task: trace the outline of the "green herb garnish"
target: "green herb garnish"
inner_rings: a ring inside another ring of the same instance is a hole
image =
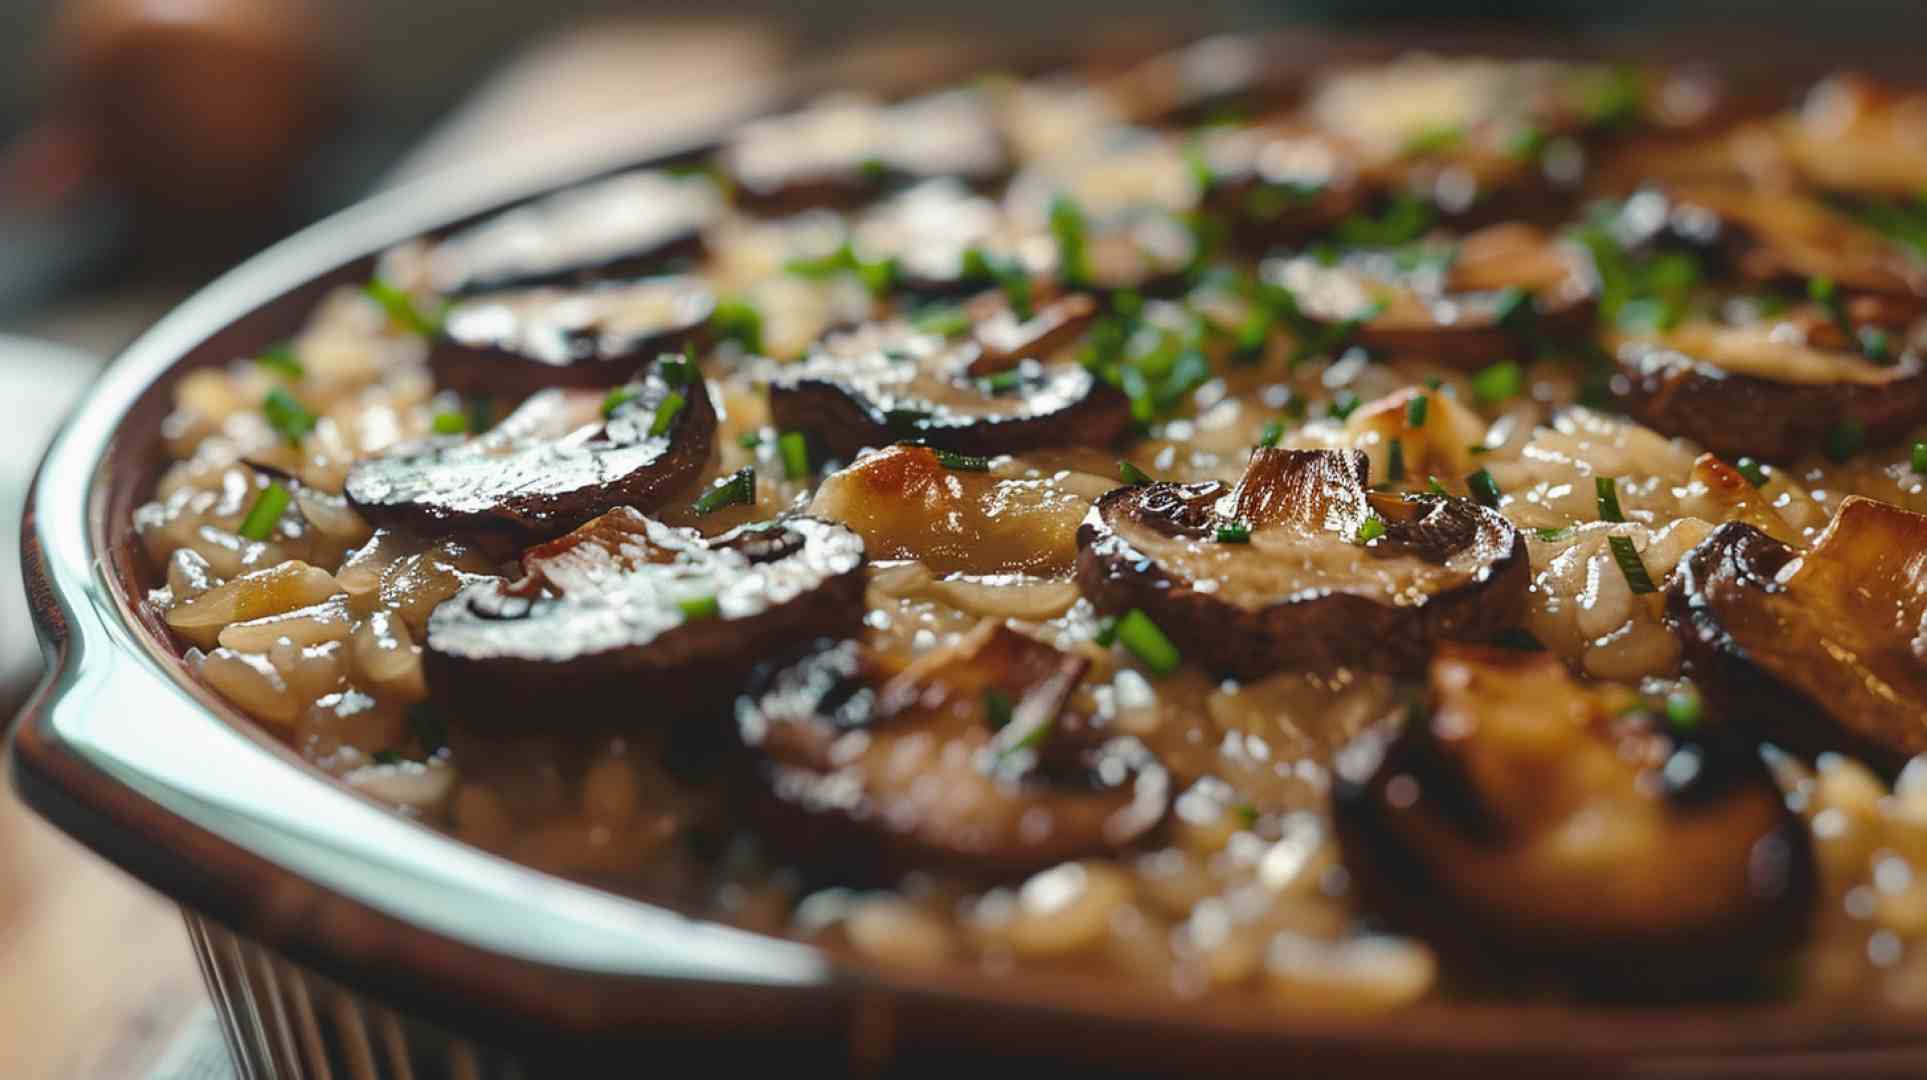
[[[1464,133],[1460,127],[1447,125],[1429,128],[1413,134],[1403,144],[1402,151],[1405,156],[1424,156],[1443,152],[1454,148],[1462,141]]]
[[[749,467],[744,467],[727,478],[716,483],[693,503],[692,508],[698,515],[706,515],[732,505],[754,505],[756,498],[755,471]]]
[[[1476,373],[1472,378],[1471,383],[1475,398],[1482,404],[1490,406],[1509,400],[1519,395],[1523,389],[1523,370],[1517,362],[1508,360],[1493,364]]]
[[[268,391],[262,403],[262,408],[266,421],[291,444],[299,444],[302,438],[314,429],[318,421],[316,416],[285,388],[277,386]]]
[[[363,285],[363,292],[380,307],[393,325],[424,338],[433,338],[441,330],[441,320],[424,314],[406,292],[376,277]]]
[[[1355,542],[1361,545],[1367,545],[1377,539],[1386,535],[1387,527],[1384,521],[1375,514],[1366,517],[1357,530],[1355,537]]]
[[[612,389],[606,394],[601,406],[601,413],[604,418],[612,417],[619,408],[639,395],[639,389],[633,386],[623,386]]]
[[[1019,389],[1023,384],[1023,373],[1018,369],[1013,368],[981,379],[978,384],[989,394],[996,395],[1007,393]]]
[[[738,436],[737,441],[738,446],[747,450],[754,450],[762,444],[763,438],[761,431],[749,431]]]
[[[1114,617],[1105,617],[1099,621],[1093,641],[1100,646],[1107,648],[1116,642],[1118,618]]]
[[[1389,443],[1387,462],[1387,482],[1395,484],[1401,482],[1405,479],[1405,466],[1403,444],[1402,439],[1394,439]]]
[[[714,618],[720,616],[720,605],[716,595],[710,594],[681,599],[676,603],[686,622]]]
[[[281,344],[266,350],[254,359],[255,364],[262,369],[273,372],[291,380],[299,380],[305,376],[305,370],[296,357],[293,348],[287,344]]]
[[[939,449],[933,452],[939,464],[948,469],[959,471],[989,471],[991,460],[987,457],[973,456]]]
[[[1240,522],[1234,522],[1217,528],[1215,534],[1216,541],[1222,543],[1248,543],[1251,535],[1251,529],[1247,524]]]
[[[1429,395],[1419,395],[1409,399],[1406,411],[1406,424],[1408,428],[1415,429],[1422,428],[1426,423],[1429,405]]]
[[[1538,539],[1543,542],[1556,542],[1564,540],[1573,535],[1573,530],[1569,528],[1554,528],[1543,527],[1535,529],[1535,533]]]
[[[1753,486],[1757,488],[1762,487],[1768,482],[1768,476],[1765,468],[1757,461],[1750,457],[1741,457],[1735,464],[1736,470]]]
[[[1433,219],[1432,210],[1424,203],[1409,194],[1394,197],[1378,219],[1359,213],[1346,218],[1337,225],[1335,236],[1340,245],[1352,248],[1384,248],[1397,247],[1414,241],[1430,227]]]
[[[962,307],[954,305],[933,305],[918,312],[911,321],[911,327],[919,333],[932,334],[948,338],[965,332],[971,328],[970,319]]]
[[[1916,474],[1927,474],[1927,442],[1914,442],[1910,449],[1910,462],[1912,471]]]
[[[688,356],[665,355],[658,360],[658,374],[670,387],[683,387],[691,381],[694,368],[693,360]]]
[[[1690,732],[1697,729],[1702,719],[1703,703],[1700,694],[1692,686],[1681,686],[1667,694],[1665,702],[1665,716],[1674,729],[1683,732]]]
[[[1170,674],[1180,666],[1181,657],[1177,649],[1148,615],[1138,609],[1132,609],[1119,619],[1116,629],[1117,639],[1155,674],[1161,676]]]
[[[1120,475],[1123,482],[1128,485],[1136,486],[1148,484],[1154,482],[1152,477],[1127,460],[1120,460],[1118,464]]]
[[[392,750],[383,750],[373,754],[371,760],[378,765],[390,766],[402,764],[405,760],[401,754]]]
[[[257,541],[266,541],[291,501],[291,492],[278,481],[271,481],[261,492],[245,516],[238,529],[238,534],[247,539]]]
[[[791,480],[800,480],[808,478],[811,474],[811,465],[807,442],[803,432],[783,432],[778,439],[779,455],[783,463],[786,477]]]
[[[673,391],[666,395],[657,408],[647,435],[651,437],[661,437],[666,435],[677,417],[687,404],[683,393]]]
[[[1612,523],[1621,523],[1626,520],[1621,509],[1616,490],[1616,478],[1600,476],[1595,478],[1596,499],[1600,520]]]
[[[1013,706],[1008,695],[1001,690],[994,688],[984,690],[983,699],[988,726],[994,731],[1004,729],[1011,721],[1014,714]]]
[[[1623,536],[1612,536],[1607,539],[1615,560],[1634,595],[1648,594],[1656,591],[1656,587],[1652,581],[1631,539]]]
[[[1448,491],[1443,485],[1441,481],[1435,476],[1428,475],[1427,480],[1427,489],[1429,493],[1442,497],[1450,495]]]
[[[1827,457],[1837,463],[1845,463],[1865,448],[1866,440],[1865,424],[1855,419],[1848,419],[1837,422],[1826,431],[1824,451]]]
[[[1482,468],[1466,477],[1466,483],[1472,497],[1480,504],[1494,509],[1499,505],[1502,493],[1499,487],[1487,469]]]
[[[443,410],[435,414],[431,421],[431,430],[438,435],[454,435],[466,433],[469,428],[469,417],[463,412],[456,410]]]
[[[1087,284],[1090,278],[1086,245],[1086,221],[1081,207],[1068,196],[1059,195],[1052,202],[1048,215],[1049,229],[1057,245],[1058,257],[1058,275],[1065,284],[1073,287]]]
[[[1348,418],[1360,404],[1357,394],[1349,390],[1340,390],[1333,397],[1326,407],[1327,416],[1342,421]]]
[[[1281,440],[1286,426],[1281,419],[1273,418],[1267,422],[1262,430],[1258,443],[1261,448],[1275,448]]]
[[[759,354],[763,349],[762,335],[763,323],[759,310],[746,300],[739,298],[718,299],[709,321],[720,339],[737,341],[745,351]]]

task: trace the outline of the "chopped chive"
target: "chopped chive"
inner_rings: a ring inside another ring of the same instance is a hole
[[[1878,327],[1865,326],[1858,328],[1855,334],[1861,351],[1868,360],[1877,364],[1885,364],[1893,359],[1890,335],[1883,329]]]
[[[1612,523],[1621,523],[1626,520],[1620,506],[1616,489],[1616,478],[1600,476],[1595,478],[1595,487],[1597,504],[1600,520]]]
[[[1615,560],[1633,593],[1639,595],[1655,592],[1656,588],[1649,575],[1631,539],[1623,536],[1611,536],[1608,541]]]
[[[1333,397],[1326,407],[1327,415],[1341,421],[1347,419],[1356,409],[1361,404],[1357,394],[1349,390],[1340,390]]]
[[[738,436],[737,443],[742,449],[753,450],[760,446],[764,438],[760,431],[749,431]]]
[[[489,395],[478,395],[469,400],[466,412],[469,420],[468,430],[477,433],[486,432],[493,424],[494,417],[493,400]]]
[[[982,379],[981,384],[986,392],[995,395],[1007,393],[1022,386],[1022,374],[1020,370],[1013,368]]]
[[[1763,487],[1768,481],[1768,476],[1763,466],[1757,461],[1750,457],[1740,457],[1735,465],[1736,470],[1754,487]]]
[[[698,515],[706,515],[731,505],[753,505],[756,499],[755,474],[752,468],[744,467],[726,479],[716,483],[693,503],[692,508]]]
[[[601,413],[604,418],[610,418],[623,405],[637,397],[639,393],[638,389],[632,386],[622,386],[610,390],[603,400],[601,407]]]
[[[1665,715],[1672,727],[1683,732],[1691,732],[1698,728],[1703,714],[1703,702],[1697,690],[1690,686],[1681,686],[1668,693],[1665,704]]]
[[[1490,365],[1474,375],[1471,382],[1475,398],[1482,404],[1493,405],[1518,396],[1523,391],[1523,372],[1518,362],[1507,360]]]
[[[1837,463],[1843,463],[1864,449],[1866,441],[1865,425],[1854,419],[1847,419],[1832,425],[1826,433],[1824,450],[1827,457]]]
[[[431,422],[431,429],[437,435],[455,435],[467,432],[469,427],[469,417],[459,410],[445,410],[435,414]]]
[[[1914,442],[1910,449],[1911,468],[1915,474],[1927,474],[1927,442]]]
[[[710,594],[687,598],[678,601],[678,607],[685,619],[691,621],[715,618],[720,615],[720,606],[716,595]]]
[[[317,418],[291,393],[283,387],[276,386],[270,389],[263,399],[262,408],[267,422],[291,444],[297,444],[317,425]]]
[[[364,294],[380,306],[392,324],[424,338],[436,336],[440,329],[440,320],[430,318],[422,313],[408,293],[376,277],[363,286]]]
[[[239,535],[249,540],[262,541],[267,539],[291,501],[290,491],[278,481],[271,481],[262,491],[247,513],[238,530]]]
[[[779,436],[778,443],[779,454],[783,462],[786,478],[793,480],[806,479],[812,473],[807,443],[803,432],[784,432]]]
[[[1416,133],[1406,140],[1403,147],[1403,153],[1407,156],[1422,156],[1444,152],[1458,145],[1463,137],[1463,130],[1456,126],[1437,126]]]
[[[1807,283],[1808,296],[1816,303],[1830,309],[1837,299],[1837,285],[1830,276],[1819,275],[1810,278]]]
[[[1088,283],[1089,279],[1086,244],[1086,224],[1082,208],[1068,196],[1058,195],[1049,208],[1048,219],[1049,229],[1056,242],[1058,253],[1058,275],[1065,284],[1074,287]]]
[[[1217,527],[1215,535],[1216,541],[1222,543],[1249,543],[1251,531],[1249,526],[1242,522],[1234,522],[1230,524]]]
[[[721,299],[716,303],[710,318],[711,325],[721,339],[737,341],[745,351],[758,354],[762,349],[762,318],[758,309],[748,301],[740,298]]]
[[[916,314],[911,321],[911,327],[919,333],[930,334],[949,338],[970,330],[970,319],[962,307],[954,305],[939,305],[925,308]]]
[[[1181,661],[1178,650],[1148,615],[1138,609],[1132,609],[1119,619],[1116,629],[1117,639],[1156,675],[1168,675],[1177,669]]]
[[[1258,444],[1262,448],[1275,448],[1281,440],[1284,430],[1284,425],[1282,420],[1275,418],[1268,421],[1262,431]]]
[[[1415,429],[1422,428],[1426,423],[1429,406],[1429,395],[1419,395],[1409,399],[1406,411],[1406,423],[1409,428]]]
[[[1362,522],[1355,535],[1355,542],[1361,545],[1366,545],[1386,534],[1387,528],[1383,520],[1376,515],[1370,515]]]
[[[1127,460],[1119,460],[1118,465],[1121,478],[1124,483],[1134,486],[1148,484],[1154,482],[1152,477]]]
[[[305,370],[296,357],[291,345],[281,344],[264,351],[254,361],[257,366],[292,380],[298,380],[304,377]]]
[[[1249,828],[1257,822],[1260,815],[1258,810],[1252,803],[1242,802],[1235,805],[1232,809],[1244,827]]]
[[[1527,162],[1537,160],[1544,151],[1549,141],[1545,132],[1536,126],[1526,125],[1515,131],[1507,141],[1507,154],[1515,160]]]
[[[687,385],[691,378],[692,366],[689,359],[683,356],[665,355],[658,361],[658,373],[667,384],[673,387],[681,387]]]
[[[988,724],[992,730],[1003,730],[1011,721],[1014,714],[1013,706],[1008,695],[996,687],[984,690],[983,699]]]
[[[1522,332],[1530,330],[1536,322],[1537,312],[1537,302],[1534,294],[1517,286],[1510,286],[1500,291],[1493,312],[1498,326],[1509,331]]]
[[[668,433],[676,418],[686,405],[686,400],[680,392],[670,392],[658,406],[648,433],[652,437],[662,437]]]
[[[373,754],[371,760],[378,765],[390,766],[402,764],[405,760],[400,753],[393,750],[383,750]]]
[[[1573,530],[1569,528],[1558,528],[1542,527],[1535,530],[1537,538],[1544,542],[1557,542],[1567,539],[1573,534]]]
[[[1402,439],[1393,439],[1390,443],[1388,450],[1387,467],[1387,481],[1395,484],[1403,481],[1405,477],[1405,465]]]
[[[1097,631],[1093,638],[1094,642],[1100,646],[1107,648],[1116,643],[1118,619],[1114,617],[1105,617],[1097,624]]]
[[[1436,476],[1427,476],[1427,490],[1432,494],[1446,497],[1449,493]]]
[[[948,469],[959,471],[989,471],[991,460],[987,457],[974,456],[938,449],[934,454],[940,465]]]
[[[1499,505],[1502,493],[1499,487],[1487,469],[1482,468],[1466,477],[1466,483],[1471,495],[1480,504],[1494,509]]]

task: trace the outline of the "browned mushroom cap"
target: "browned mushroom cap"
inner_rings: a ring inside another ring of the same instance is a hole
[[[1921,135],[1927,128],[1927,94],[1882,83],[1860,74],[1835,75],[1815,85],[1798,111],[1781,119],[1776,128],[1779,149],[1807,182],[1816,188],[1874,196],[1913,198],[1927,188],[1927,142]]]
[[[1296,119],[1259,126],[1211,128],[1202,135],[1197,149],[1209,178],[1204,195],[1205,206],[1229,224],[1231,236],[1242,244],[1255,248],[1307,239],[1361,208],[1371,192],[1359,182],[1355,148],[1337,137],[1314,129]]]
[[[447,706],[451,720],[475,725],[656,722],[726,707],[756,660],[819,635],[856,633],[863,617],[862,540],[845,528],[805,517],[747,525],[707,541],[693,530],[668,527],[622,507],[526,554],[520,581],[493,580],[470,586],[437,608],[429,619],[423,661],[431,697]]]
[[[1153,56],[1101,82],[1102,89],[1133,121],[1190,127],[1230,114],[1265,110],[1301,87],[1305,67],[1269,56],[1265,41],[1252,37],[1222,34]]]
[[[1066,860],[1124,849],[1158,825],[1169,802],[1167,774],[1136,739],[1109,736],[1067,707],[1089,663],[989,620],[955,644],[914,659],[881,654],[857,642],[825,643],[804,658],[755,681],[737,706],[743,740],[762,755],[760,770],[772,794],[772,828],[800,834],[790,848],[802,858],[848,873],[932,867],[1021,874]]]
[[[1091,503],[1048,478],[1011,478],[986,470],[949,468],[939,453],[925,446],[899,444],[867,455],[823,479],[809,507],[812,514],[847,525],[863,537],[872,559],[914,558],[937,573],[1003,574],[1020,573],[1048,577],[1067,576],[1077,559],[1076,532]]]
[[[1849,497],[1811,550],[1804,554],[1741,522],[1721,525],[1682,561],[1667,592],[1667,618],[1684,644],[1686,664],[1724,711],[1755,723],[1764,737],[1800,754],[1842,751],[1892,775],[1927,746],[1927,561],[1927,517],[1863,497]]]
[[[950,176],[974,183],[992,182],[1007,173],[1008,163],[1000,133],[984,100],[973,90],[953,90],[890,105],[850,96],[828,96],[799,111],[744,124],[721,153],[721,162],[737,185],[740,202],[760,211],[781,212],[822,205],[848,205],[874,194],[888,181]]]
[[[1391,672],[1420,670],[1439,639],[1483,639],[1517,623],[1523,613],[1529,573],[1524,539],[1501,514],[1460,497],[1374,493],[1365,487],[1367,459],[1362,452],[1258,449],[1235,490],[1217,482],[1190,484],[1154,483],[1117,489],[1098,500],[1079,531],[1078,583],[1102,611],[1144,610],[1185,655],[1214,670],[1249,678],[1287,669],[1326,669],[1354,665]]]
[[[1627,689],[1581,686],[1551,654],[1447,645],[1430,664],[1430,708],[1415,710],[1399,734],[1369,734],[1340,755],[1334,797],[1344,860],[1370,902],[1394,918],[1467,953],[1545,967],[1623,992],[1730,987],[1771,970],[1803,936],[1814,880],[1808,837],[1752,745],[1703,718],[1692,730],[1670,730]]]
[[[543,289],[492,294],[456,303],[448,310],[429,359],[439,385],[462,394],[489,394],[520,398],[550,386],[614,386],[630,380],[646,362],[661,353],[679,351],[701,331],[716,303],[711,292],[698,278],[677,276],[575,290]]]
[[[1758,281],[1799,283],[1812,278],[1828,278],[1844,289],[1927,296],[1927,267],[1909,250],[1854,217],[1848,210],[1805,192],[1764,188],[1730,183],[1682,183],[1668,186],[1667,194],[1683,211],[1713,216],[1722,228],[1721,245],[1730,251],[1737,271]]]
[[[723,213],[723,200],[714,182],[703,176],[676,177],[657,172],[634,172],[574,188],[505,212],[424,247],[399,248],[384,258],[381,276],[405,288],[451,297],[502,288],[632,277],[662,269],[672,260],[701,254],[703,230]]]
[[[1910,349],[1889,364],[1872,363],[1858,349],[1824,348],[1802,342],[1798,328],[1779,321],[1730,326],[1709,320],[1690,322],[1664,334],[1617,338],[1615,356],[1625,379],[1617,384],[1626,412],[1664,434],[1685,436],[1722,455],[1788,461],[1826,448],[1830,434],[1850,426],[1875,444],[1897,440],[1927,418],[1927,376],[1920,357]]]
[[[488,434],[462,441],[439,440],[356,462],[343,487],[349,503],[370,523],[427,534],[456,534],[499,551],[560,534],[619,505],[649,510],[692,487],[712,454],[717,418],[709,389],[685,359],[665,356],[640,380],[608,396],[592,391],[549,391],[536,395]]]
[[[1320,323],[1353,325],[1349,340],[1371,349],[1418,354],[1460,365],[1485,366],[1496,356],[1521,352],[1523,339],[1514,329],[1521,295],[1532,302],[1538,324],[1549,330],[1582,326],[1591,314],[1592,288],[1582,255],[1533,225],[1511,223],[1478,230],[1453,243],[1441,240],[1424,242],[1414,251],[1358,250],[1332,264],[1311,255],[1265,261],[1261,271],[1266,280],[1290,290],[1302,315]]]
[[[886,323],[831,337],[801,362],[784,369],[769,385],[770,414],[779,428],[804,432],[831,454],[848,460],[864,447],[878,447],[902,440],[916,440],[942,450],[975,455],[993,455],[1053,446],[1105,445],[1115,441],[1131,424],[1129,399],[1076,362],[1028,358],[997,374],[973,375],[984,350],[974,343],[951,345],[932,335],[910,332],[901,326]]]

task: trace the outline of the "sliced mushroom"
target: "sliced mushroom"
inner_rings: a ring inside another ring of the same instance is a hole
[[[1198,150],[1210,180],[1204,194],[1205,206],[1229,222],[1233,236],[1248,246],[1259,247],[1307,239],[1363,207],[1368,192],[1359,182],[1355,149],[1343,140],[1294,120],[1258,126],[1212,128],[1202,134]]]
[[[940,454],[927,447],[901,444],[860,457],[854,464],[824,478],[811,504],[811,514],[845,524],[862,536],[873,559],[917,559],[936,573],[1068,575],[1077,556],[1076,532],[1091,502],[1048,477],[1018,478],[985,470],[949,468]]]
[[[1908,250],[1838,207],[1810,193],[1726,183],[1684,183],[1669,186],[1668,195],[1686,212],[1712,216],[1722,227],[1721,241],[1741,273],[1756,280],[1800,284],[1812,278],[1828,278],[1842,288],[1927,297],[1927,266]]]
[[[670,528],[625,506],[525,554],[522,579],[473,584],[436,609],[427,626],[423,665],[432,698],[447,705],[455,722],[499,727],[521,723],[663,721],[726,706],[755,660],[817,636],[854,633],[863,619],[862,541],[841,526],[802,517],[744,526],[707,541],[693,530]]]
[[[1662,334],[1617,339],[1616,358],[1623,376],[1621,398],[1627,412],[1660,432],[1691,438],[1718,454],[1786,461],[1826,448],[1830,434],[1848,426],[1874,444],[1897,440],[1927,418],[1927,373],[1919,356],[1910,349],[1891,364],[1873,363],[1857,351],[1808,345],[1797,327],[1772,321],[1739,326],[1699,320]]]
[[[1512,223],[1488,227],[1452,242],[1427,241],[1412,249],[1353,251],[1332,264],[1310,255],[1265,261],[1260,271],[1267,281],[1290,290],[1301,314],[1317,322],[1352,327],[1350,340],[1371,349],[1423,355],[1453,364],[1485,366],[1496,356],[1520,353],[1525,340],[1516,331],[1515,319],[1529,315],[1552,330],[1582,326],[1591,313],[1592,288],[1582,256],[1536,226]],[[1531,313],[1517,307],[1521,294],[1534,305]]]
[[[1779,146],[1806,181],[1821,189],[1877,196],[1914,197],[1927,188],[1927,94],[1885,85],[1863,75],[1849,74],[1827,78],[1810,90],[1801,108],[1778,124]]]
[[[951,346],[933,335],[913,333],[899,324],[876,324],[830,338],[802,362],[783,370],[770,383],[770,412],[779,428],[806,432],[831,454],[848,460],[860,450],[911,438],[946,451],[982,455],[1013,453],[1042,447],[1110,444],[1125,432],[1131,423],[1129,399],[1076,362],[1027,359],[993,379],[970,374],[984,352],[975,342]]]
[[[546,289],[491,294],[455,304],[448,311],[429,359],[439,385],[462,394],[489,394],[520,398],[552,386],[614,386],[627,381],[659,353],[680,351],[704,327],[716,303],[713,295],[699,279],[678,276],[578,290]]]
[[[853,252],[866,263],[894,260],[898,282],[909,292],[943,296],[990,283],[980,278],[987,266],[973,266],[972,254],[1002,266],[1013,266],[1027,272],[1046,269],[1045,261],[1024,256],[1024,233],[1007,220],[997,202],[974,191],[955,178],[943,177],[924,181],[867,209],[852,228],[850,242]]]
[[[1103,612],[1142,609],[1188,657],[1212,669],[1247,678],[1287,669],[1329,669],[1348,665],[1395,672],[1420,670],[1439,639],[1482,639],[1517,624],[1523,614],[1529,573],[1524,539],[1502,515],[1463,497],[1380,493],[1366,489],[1367,457],[1358,451],[1258,449],[1236,489],[1215,481],[1195,484],[1154,483],[1117,489],[1098,500],[1079,531],[1078,580],[1086,595]]]
[[[548,391],[534,396],[493,431],[465,441],[437,440],[357,462],[350,471],[344,489],[351,506],[372,524],[427,534],[454,533],[499,551],[557,535],[620,505],[649,510],[691,489],[711,456],[717,419],[709,388],[683,359],[665,357],[640,380],[605,398],[599,391]]]
[[[405,289],[456,297],[496,289],[636,276],[663,269],[674,260],[701,254],[703,230],[721,216],[724,206],[721,193],[709,178],[645,171],[628,173],[568,190],[502,213],[433,243],[400,248],[384,257],[380,275]]]
[[[1646,993],[1740,985],[1773,969],[1802,937],[1812,903],[1814,874],[1808,838],[1753,746],[1707,720],[1671,730],[1628,690],[1579,684],[1551,654],[1447,645],[1431,663],[1429,707],[1410,716],[1402,732],[1369,734],[1340,755],[1334,797],[1344,860],[1368,898],[1396,920],[1482,959],[1547,968],[1598,987]]]
[[[848,204],[873,194],[889,179],[952,176],[983,184],[1003,176],[1008,167],[1001,136],[983,99],[971,90],[938,93],[888,106],[857,96],[828,96],[799,111],[743,125],[721,153],[722,164],[737,184],[743,201],[763,211],[785,211],[811,206]]]
[[[937,867],[1018,875],[1071,859],[1117,851],[1146,835],[1161,822],[1169,801],[1169,777],[1139,742],[1098,729],[1071,704],[1089,660],[1059,651],[994,621],[986,621],[959,641],[912,660],[851,641],[821,643],[802,659],[761,676],[737,705],[743,741],[761,755],[760,771],[770,790],[774,828],[795,834],[785,849],[846,874]]]
[[[1034,163],[1011,180],[1003,203],[1010,222],[1028,234],[1045,254],[1036,268],[1066,286],[1103,291],[1126,289],[1161,295],[1180,290],[1199,253],[1198,237],[1184,218],[1199,205],[1202,189],[1181,140],[1175,136],[1133,128],[1119,128]],[[1067,239],[1073,239],[1081,265],[1065,265]]]
[[[1687,667],[1727,712],[1759,725],[1760,735],[1799,754],[1845,753],[1893,775],[1914,755],[1927,751],[1927,557],[1927,517],[1857,495],[1843,501],[1834,520],[1805,554],[1743,522],[1720,526],[1682,561],[1667,594],[1667,618],[1683,642]]]

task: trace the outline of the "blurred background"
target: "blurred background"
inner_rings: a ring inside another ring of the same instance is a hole
[[[39,452],[101,363],[175,303],[253,251],[376,190],[441,174],[511,187],[543,173],[561,176],[690,136],[768,101],[799,76],[821,83],[953,71],[956,51],[973,47],[983,59],[1156,32],[1177,36],[1296,23],[1415,27],[1476,22],[1560,42],[1632,34],[1632,55],[1713,40],[1749,52],[1898,56],[1904,64],[1927,25],[1921,0],[1626,2],[1608,5],[1584,0],[1192,0],[1184,6],[1138,0],[1043,5],[994,0],[947,6],[862,1],[500,0],[0,0],[0,514],[0,719],[13,715],[39,668],[16,573],[19,512]],[[0,798],[0,1074],[4,1077],[223,1077],[226,1068],[172,909],[38,824],[10,798]]]

